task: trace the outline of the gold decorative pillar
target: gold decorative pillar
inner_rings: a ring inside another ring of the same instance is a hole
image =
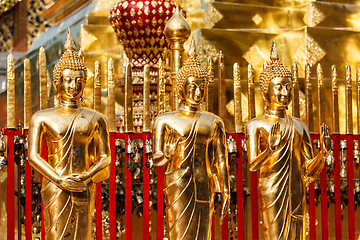
[[[31,91],[31,72],[30,63],[29,59],[25,59],[24,62],[24,129],[29,129],[30,123],[30,119],[32,114],[32,110]]]
[[[16,127],[15,112],[15,75],[14,62],[14,58],[11,52],[8,56],[7,61],[7,128],[10,129],[15,129]]]
[[[218,59],[218,115],[222,118],[225,123],[226,121],[226,94],[225,75],[225,65],[224,56],[222,52],[223,51],[220,51]]]
[[[242,109],[241,92],[241,82],[240,71],[240,67],[238,63],[235,63],[233,69],[234,92],[234,107],[235,113],[234,111],[235,119],[235,132],[238,133],[242,133],[243,131]]]
[[[43,46],[41,46],[39,50],[38,62],[39,82],[39,87],[40,101],[39,106],[41,111],[42,110],[48,108],[48,104],[47,85],[47,76],[46,61],[46,57],[45,50]]]
[[[338,134],[340,133],[339,114],[339,107],[338,88],[337,69],[335,65],[333,65],[331,69],[332,71],[332,76],[331,80],[332,86],[331,85],[332,91],[332,104],[333,108],[332,119],[333,126],[332,133]]]
[[[172,111],[178,109],[179,105],[177,93],[176,89],[175,76],[178,71],[179,71],[183,64],[184,44],[188,39],[191,33],[191,29],[188,23],[184,17],[183,17],[178,8],[176,8],[176,12],[170,19],[166,25],[164,31],[166,38],[170,43],[171,57],[171,72],[172,94]]]
[[[133,100],[133,95],[132,76],[132,70],[131,65],[129,62],[126,66],[125,73],[125,91],[124,110],[124,127],[125,133],[134,133],[133,116],[133,104],[132,106]]]
[[[214,77],[213,60],[210,56],[208,59],[208,61],[207,70],[209,79],[208,80],[208,84],[206,96],[206,111],[211,112],[213,112],[214,105],[213,98],[213,91]]]
[[[108,62],[108,85],[107,83],[108,91],[108,101],[107,105],[108,107],[107,112],[107,116],[108,122],[109,132],[117,132],[116,124],[115,119],[115,90],[114,71],[114,63],[112,58],[110,58]]]
[[[95,64],[94,74],[94,78],[93,83],[94,83],[93,94],[93,107],[95,111],[101,112],[101,63],[98,61],[96,61]]]
[[[144,91],[143,96],[143,132],[150,132],[151,123],[150,116],[150,67],[149,65],[145,65],[144,70],[144,88],[143,86]]]

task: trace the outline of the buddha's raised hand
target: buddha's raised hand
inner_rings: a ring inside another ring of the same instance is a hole
[[[322,123],[321,127],[320,136],[321,149],[325,155],[329,153],[331,150],[331,139],[328,127],[326,124]]]
[[[180,139],[178,137],[177,139],[177,134],[176,130],[172,129],[171,129],[168,134],[165,141],[164,148],[164,154],[166,158],[170,158],[174,156],[176,152],[178,145]]]
[[[271,126],[268,141],[268,145],[270,150],[275,151],[279,148],[280,144],[281,137],[280,124],[278,121]]]

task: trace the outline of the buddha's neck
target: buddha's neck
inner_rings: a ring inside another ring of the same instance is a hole
[[[61,99],[60,102],[60,106],[63,107],[71,109],[77,109],[81,107],[81,104],[79,100],[78,99],[76,100],[69,100]]]
[[[271,116],[274,117],[282,118],[286,117],[286,109],[284,108],[273,108],[269,107],[265,109],[265,115]]]
[[[183,110],[191,112],[195,112],[199,110],[199,105],[191,105],[186,103],[182,103],[180,106],[180,109]]]

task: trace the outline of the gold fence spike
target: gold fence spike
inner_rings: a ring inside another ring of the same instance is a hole
[[[95,64],[93,84],[93,107],[95,111],[101,112],[101,65],[100,61],[96,61]]]
[[[15,73],[14,62],[14,58],[12,53],[10,53],[7,58],[7,117],[7,128],[10,129],[16,129],[15,110]]]
[[[312,98],[312,93],[311,74],[311,69],[310,64],[306,64],[305,73],[305,95],[306,109],[306,113],[307,125],[310,133],[314,132],[313,121],[313,117]]]
[[[207,71],[209,79],[208,78],[208,83],[206,97],[206,111],[210,112],[214,112],[213,91],[214,79],[214,75],[213,60],[210,56],[208,59]]]
[[[151,97],[150,90],[150,65],[145,65],[144,68],[144,83],[143,90],[144,88],[143,99],[143,132],[149,132],[151,131],[150,108],[150,95]]]
[[[298,72],[298,68],[296,62],[293,62],[291,70],[292,70],[293,82],[293,90],[292,95],[293,93],[292,109],[292,113],[294,117],[300,118],[300,100],[299,89]]]
[[[240,67],[238,63],[235,63],[233,69],[234,92],[234,107],[235,131],[237,133],[242,133],[243,131],[242,109],[241,92],[241,84]]]
[[[226,109],[226,94],[225,75],[225,67],[224,56],[222,52],[223,51],[220,51],[218,59],[218,114],[223,120],[225,124],[226,120],[226,114],[227,116]]]
[[[31,71],[30,60],[26,58],[24,61],[24,129],[29,129],[30,125],[30,121],[32,113],[32,109],[31,90]]]
[[[159,65],[158,83],[157,102],[157,114],[159,115],[165,112],[165,67],[163,62],[161,58],[160,58],[158,63]]]
[[[337,69],[335,65],[333,65],[331,69],[332,71],[332,77],[331,81],[332,85],[331,84],[332,92],[332,104],[333,108],[332,117],[332,121],[333,127],[332,132],[338,134],[340,133],[339,120],[339,113],[338,90],[338,86]]]
[[[348,65],[346,65],[345,74],[345,91],[346,111],[346,132],[347,134],[351,134],[353,133],[353,129],[352,110],[352,86],[351,71],[351,67]]]
[[[317,74],[318,92],[318,113],[319,133],[321,128],[322,123],[325,123],[325,96],[324,81],[323,70],[320,63],[318,63],[317,68]]]
[[[40,104],[39,102],[40,110],[42,110],[48,108],[48,104],[47,85],[47,74],[46,61],[46,57],[45,50],[43,46],[41,46],[39,50],[38,62],[39,82],[39,86]]]
[[[256,117],[255,106],[255,98],[254,79],[254,70],[252,65],[250,63],[248,66],[248,120],[250,120]]]
[[[108,82],[107,87],[108,85],[108,91],[107,114],[108,122],[109,132],[117,132],[115,114],[115,89],[114,70],[114,63],[112,58],[111,57],[108,61]]]
[[[125,133],[132,133],[134,132],[133,119],[133,93],[132,76],[132,72],[131,63],[127,63],[126,65],[125,72],[125,87],[124,114],[124,119]]]

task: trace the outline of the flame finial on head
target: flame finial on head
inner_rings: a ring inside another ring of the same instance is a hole
[[[67,33],[66,40],[64,45],[64,49],[65,51],[61,57],[60,60],[55,66],[53,70],[53,77],[55,82],[60,80],[61,76],[63,70],[68,69],[75,71],[83,70],[85,76],[85,80],[86,82],[87,74],[87,69],[82,59],[75,50],[75,45],[73,41],[72,37],[70,33],[70,28],[68,28]]]
[[[189,49],[188,54],[188,56],[196,55],[196,44],[195,39],[193,36],[192,38]]]
[[[271,61],[278,60],[279,60],[279,57],[277,49],[275,44],[275,40],[274,39],[271,47],[270,58]]]

